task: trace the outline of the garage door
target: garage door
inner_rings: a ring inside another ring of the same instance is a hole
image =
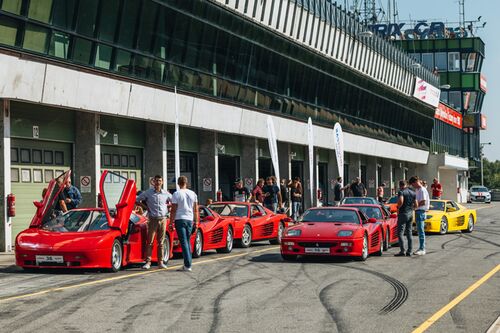
[[[16,215],[12,220],[12,237],[13,243],[18,233],[28,227],[36,210],[33,201],[42,199],[42,192],[51,180],[71,168],[72,148],[72,144],[68,143],[60,143],[56,142],[19,139],[12,139],[11,144],[11,184],[12,192],[16,197]]]
[[[142,188],[142,149],[140,148],[121,147],[119,146],[101,145],[101,170],[109,170],[119,174],[126,178],[134,179],[136,182],[138,191]]]

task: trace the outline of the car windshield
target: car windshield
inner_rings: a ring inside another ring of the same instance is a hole
[[[430,202],[429,209],[430,210],[444,211],[445,207],[445,202],[439,201],[435,201],[431,200]]]
[[[60,215],[54,216],[51,220],[44,224],[42,228],[45,230],[57,232],[80,232],[102,230],[107,230],[109,227],[104,211],[88,210],[74,210]]]
[[[368,197],[348,197],[344,199],[343,204],[378,204],[378,203],[374,198]]]
[[[230,204],[212,204],[208,207],[217,213],[222,216],[247,217],[248,215],[248,206],[244,205]]]
[[[471,190],[471,192],[488,192],[488,189],[485,187],[472,187]]]
[[[378,220],[384,219],[383,218],[382,213],[380,208],[376,207],[362,206],[358,206],[355,208],[357,208],[361,211],[369,218],[374,218]]]
[[[393,204],[397,203],[398,199],[398,196],[394,196],[390,198],[387,203],[392,204]]]
[[[324,222],[347,223],[360,223],[359,217],[356,212],[352,210],[338,209],[312,209],[306,211],[299,219],[299,221],[304,222]]]

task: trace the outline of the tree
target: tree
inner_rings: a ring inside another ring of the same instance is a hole
[[[499,160],[492,162],[485,158],[483,158],[483,173],[484,185],[490,189],[500,189],[500,162]],[[476,185],[481,185],[481,168],[479,167],[477,168],[471,169],[470,174],[469,182],[469,186]]]

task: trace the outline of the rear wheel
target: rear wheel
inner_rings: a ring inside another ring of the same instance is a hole
[[[288,261],[295,261],[297,259],[297,255],[281,254],[281,258],[282,256],[283,260]]]
[[[448,221],[446,217],[444,215],[441,220],[440,227],[440,231],[438,232],[442,235],[447,233],[448,231]]]
[[[252,239],[252,232],[251,228],[247,223],[244,227],[242,234],[242,239],[241,237],[240,243],[241,247],[246,248],[247,248],[250,246]]]
[[[463,232],[470,233],[473,231],[474,227],[474,219],[472,215],[470,215],[468,221],[467,229],[463,230],[465,231]]]
[[[117,272],[121,269],[123,256],[122,247],[120,241],[117,239],[115,239],[112,246],[111,253],[111,271],[113,272]]]
[[[280,222],[278,227],[278,231],[277,238],[275,239],[270,240],[270,244],[274,245],[278,245],[281,244],[281,240],[283,235],[284,230],[284,226],[282,222]]]
[[[359,258],[358,256],[358,260],[363,261],[365,261],[368,257],[368,239],[366,234],[365,233],[363,240],[362,250],[362,254]]]
[[[226,246],[223,248],[221,248],[217,249],[217,252],[220,253],[229,253],[232,251],[234,239],[233,235],[233,231],[231,227],[228,227],[228,230],[226,236]]]
[[[383,245],[383,250],[386,251],[389,249],[390,243],[390,234],[389,236],[390,231],[388,227],[387,230],[386,229]]]
[[[195,239],[193,252],[192,255],[193,258],[198,258],[201,256],[203,248],[203,238],[202,234],[200,230],[197,230]]]
[[[379,244],[379,246],[378,250],[373,254],[377,256],[382,256],[383,252],[384,245],[385,241],[385,238],[384,240],[380,239]]]
[[[163,262],[166,266],[167,265],[170,258],[170,240],[167,234],[165,237],[163,247]]]

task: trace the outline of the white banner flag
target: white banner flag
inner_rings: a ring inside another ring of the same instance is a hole
[[[277,184],[278,188],[280,183],[279,166],[278,153],[276,135],[273,122],[271,116],[267,116],[267,125],[268,139],[269,149],[275,173],[275,177],[277,178]]]
[[[312,121],[310,117],[308,119],[308,137],[309,159],[309,174],[310,192],[311,206],[315,205],[314,204],[314,184],[313,180],[314,162],[314,138]]]
[[[342,129],[340,124],[337,122],[334,127],[334,146],[336,155],[338,171],[339,175],[342,179],[342,182],[344,182],[344,178],[343,180],[344,174],[344,141]]]
[[[175,99],[175,134],[174,141],[175,157],[174,155],[175,163],[175,178],[176,188],[178,191],[179,187],[177,183],[178,179],[180,176],[180,157],[179,136],[179,117],[178,108],[177,95],[177,91],[176,87],[174,87]]]

